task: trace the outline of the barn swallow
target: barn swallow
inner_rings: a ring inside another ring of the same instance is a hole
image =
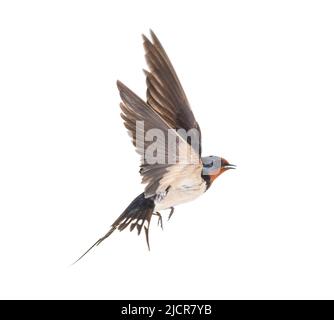
[[[144,192],[137,196],[111,226],[110,230],[101,238],[94,243],[76,262],[85,256],[88,252],[107,238],[117,229],[121,231],[129,226],[130,231],[137,229],[138,236],[144,227],[147,243],[149,250],[149,228],[152,216],[155,215],[159,217],[158,224],[162,225],[161,210],[170,209],[168,221],[173,214],[175,205],[194,200],[208,190],[216,178],[226,171],[236,167],[223,158],[215,156],[201,157],[201,131],[176,73],[163,47],[154,32],[150,30],[151,40],[143,34],[143,43],[148,70],[144,70],[147,85],[146,102],[139,97],[121,82],[117,80],[117,85],[122,102],[120,104],[121,116],[137,150],[141,155],[140,173],[142,177],[142,183],[146,184]],[[176,142],[176,148],[168,148],[162,145],[162,151],[166,151],[163,156],[164,161],[156,162],[148,160],[145,153],[152,142],[152,138],[148,141],[138,138],[140,133],[144,135],[153,129],[155,129],[164,134],[164,138],[169,137]],[[138,123],[145,124],[138,129]],[[192,131],[192,136],[187,134]]]

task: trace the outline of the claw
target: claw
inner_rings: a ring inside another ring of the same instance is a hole
[[[162,230],[163,230],[163,222],[161,214],[158,212],[156,212],[152,214],[158,216],[158,227],[160,223],[160,225]]]
[[[171,210],[168,217],[168,222],[172,216],[174,212],[174,207],[171,207]]]

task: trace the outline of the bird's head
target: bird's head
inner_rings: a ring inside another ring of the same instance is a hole
[[[231,164],[226,160],[223,158],[215,156],[210,156],[208,157],[202,157],[203,166],[202,175],[207,177],[205,178],[211,183],[220,175],[224,172],[230,169],[235,169],[236,167],[237,166]]]

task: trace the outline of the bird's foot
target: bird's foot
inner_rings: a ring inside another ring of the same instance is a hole
[[[163,222],[161,214],[159,212],[155,212],[152,214],[158,216],[158,227],[159,225],[160,224],[162,231],[163,229]]]
[[[169,208],[171,209],[171,210],[168,217],[168,222],[172,216],[174,212],[174,207]]]

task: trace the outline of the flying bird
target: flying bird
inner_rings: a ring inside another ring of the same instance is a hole
[[[142,183],[146,184],[144,192],[137,196],[111,226],[110,230],[101,238],[94,243],[76,262],[85,256],[88,252],[107,238],[117,229],[121,231],[130,226],[130,231],[136,229],[139,236],[144,228],[147,244],[149,249],[149,228],[152,216],[157,215],[159,219],[158,224],[162,225],[161,210],[170,209],[169,220],[173,213],[176,205],[194,200],[208,190],[216,178],[224,172],[236,167],[223,158],[215,156],[201,157],[201,131],[176,73],[165,51],[154,32],[150,30],[151,40],[143,34],[143,43],[148,70],[144,70],[147,85],[146,102],[139,97],[121,82],[117,80],[117,85],[122,102],[120,103],[121,115],[125,126],[132,137],[132,141],[141,157],[140,173],[142,177]],[[163,154],[162,161],[154,162],[147,158],[145,154],[153,140],[138,139],[139,134],[144,135],[153,129],[161,132],[175,142],[173,147],[160,142],[157,147]],[[140,121],[145,125],[138,128]]]

